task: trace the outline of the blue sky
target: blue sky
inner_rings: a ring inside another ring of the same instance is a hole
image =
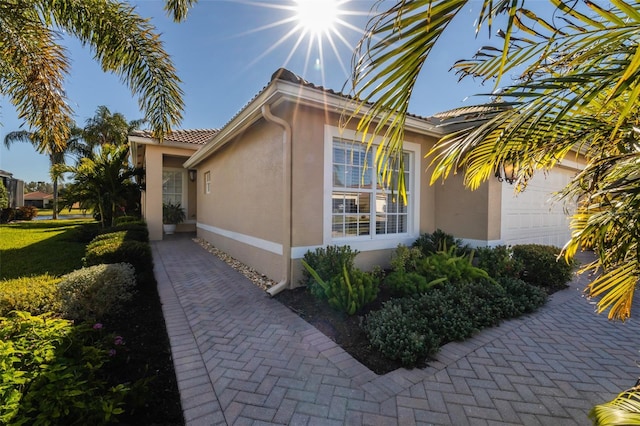
[[[283,65],[312,83],[339,91],[347,79],[351,63],[352,48],[362,36],[356,28],[364,28],[373,0],[351,0],[341,5],[342,14],[338,17],[345,23],[335,25],[345,41],[333,36],[335,50],[326,37],[322,38],[322,55],[314,42],[308,48],[310,37],[306,37],[298,44],[301,30],[291,33],[297,23],[292,8],[294,0],[253,1],[201,0],[191,11],[186,21],[178,24],[167,18],[163,10],[164,0],[132,1],[141,16],[151,18],[176,66],[182,82],[186,107],[181,128],[220,128],[268,83],[273,72]],[[470,95],[492,90],[471,80],[458,83],[457,78],[449,69],[456,60],[472,56],[486,42],[486,30],[479,39],[474,39],[474,23],[481,1],[471,3],[448,29],[440,45],[421,74],[410,108],[411,113],[428,116],[437,112],[482,101]],[[81,127],[100,105],[106,105],[113,112],[123,113],[128,120],[142,118],[137,101],[115,75],[103,73],[88,49],[71,38],[62,42],[67,47],[71,61],[71,71],[66,83],[67,96],[75,112],[76,121]],[[48,157],[36,153],[30,144],[16,143],[8,150],[0,142],[0,169],[13,173],[14,177],[27,181],[50,181]],[[0,136],[3,140],[7,132],[20,129],[22,122],[17,119],[14,109],[6,98],[0,98]]]

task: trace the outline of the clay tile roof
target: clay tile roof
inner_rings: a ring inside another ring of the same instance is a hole
[[[218,129],[183,129],[173,130],[173,131],[165,136],[164,140],[168,142],[194,144],[199,145],[203,145],[215,135],[218,131]],[[153,139],[152,133],[148,130],[138,130],[131,132],[131,135]]]
[[[324,92],[337,95],[346,98],[350,99],[354,99],[352,96],[317,85],[303,79],[291,71],[285,68],[280,68],[272,74],[271,81],[278,80],[288,81],[292,83],[299,84],[303,86],[320,90]]]
[[[48,194],[40,191],[35,191],[37,192],[32,192],[24,194],[24,200],[35,200],[46,199],[50,199],[54,198],[52,194]]]
[[[356,100],[354,96],[320,86],[303,79],[291,71],[285,68],[280,68],[272,74],[271,81],[278,80],[286,81],[306,87],[312,88],[330,94],[336,95],[347,99]],[[407,113],[407,116],[427,121],[431,121],[430,117],[427,117],[411,113]],[[373,105],[370,102],[369,105]]]

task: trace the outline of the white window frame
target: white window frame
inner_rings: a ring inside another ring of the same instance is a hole
[[[335,138],[356,141],[357,144],[361,139],[361,134],[351,130],[339,128],[325,124],[324,133],[324,173],[323,196],[323,245],[350,245],[352,249],[360,251],[369,251],[396,248],[398,244],[410,245],[418,238],[420,226],[420,185],[419,172],[421,168],[420,161],[422,157],[420,144],[407,141],[403,141],[403,150],[410,154],[410,167],[409,180],[406,184],[410,196],[408,200],[407,213],[407,232],[391,234],[373,234],[360,236],[333,238],[332,233],[332,219],[333,169],[333,144]],[[373,149],[382,142],[382,138],[376,136]],[[372,163],[369,167],[376,167]]]
[[[204,190],[205,194],[210,194],[211,192],[211,173],[210,171],[206,171],[204,174],[204,186],[205,186]]]
[[[180,203],[182,208],[188,213],[188,179],[187,170],[182,168],[168,167],[162,167],[163,174],[165,171],[170,172],[180,172],[182,176],[181,202]],[[164,190],[162,187],[162,199],[164,203]]]

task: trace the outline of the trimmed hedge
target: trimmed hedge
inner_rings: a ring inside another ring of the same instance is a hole
[[[135,271],[132,265],[128,263],[116,263],[114,264],[102,264],[79,269],[62,277],[58,285],[58,290],[60,295],[61,309],[64,317],[79,321],[97,321],[102,320],[108,315],[116,314],[124,309],[124,304],[132,299],[136,284]]]
[[[128,223],[138,223],[145,224],[145,221],[140,218],[141,217],[135,216],[119,216],[121,217],[116,217],[114,220],[114,225],[117,227],[123,224]]]
[[[124,262],[132,264],[135,268],[139,275],[153,271],[153,261],[150,244],[138,241],[127,241],[129,240],[120,241],[116,238],[94,241],[87,247],[86,255],[84,259],[85,266],[89,266],[108,263],[122,263]]]
[[[84,266],[90,266],[102,264],[119,263],[129,263],[135,267],[138,283],[153,282],[153,260],[148,237],[148,230],[147,225],[133,222],[125,222],[117,227],[111,228],[107,231],[97,236],[87,245],[85,255],[83,259]]]
[[[57,287],[61,279],[46,274],[37,276],[25,277],[0,281],[0,316],[6,315],[10,312],[15,310],[24,311],[37,315],[52,311],[53,312],[59,312],[61,307]]]

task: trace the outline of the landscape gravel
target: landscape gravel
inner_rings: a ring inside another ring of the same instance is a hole
[[[192,239],[210,253],[214,255],[242,274],[250,280],[257,286],[261,288],[265,291],[277,283],[266,276],[258,272],[213,246],[205,240],[198,238]]]

